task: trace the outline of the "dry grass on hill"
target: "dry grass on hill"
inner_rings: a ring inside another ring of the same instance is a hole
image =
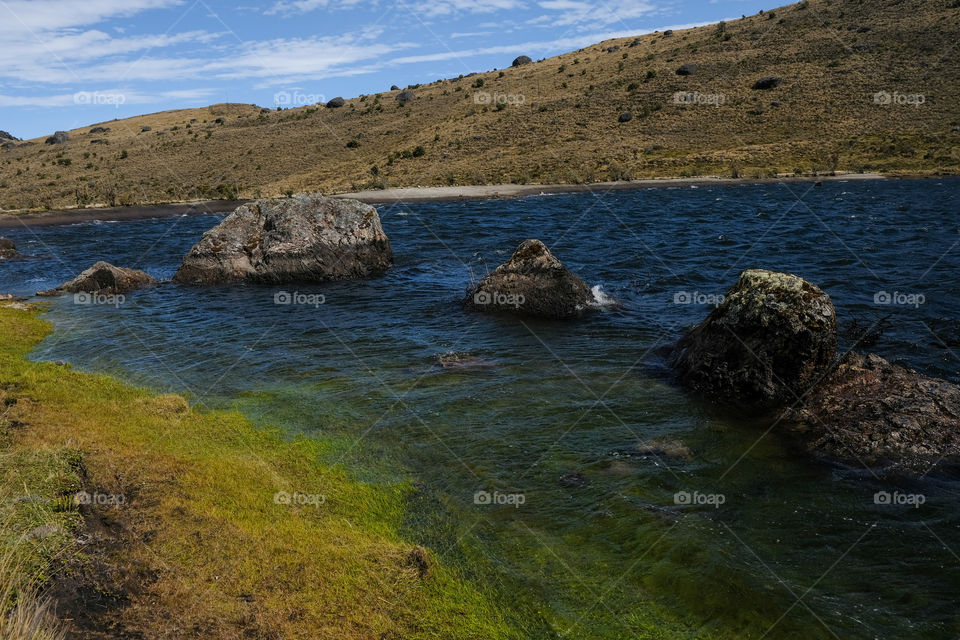
[[[957,63],[960,22],[957,0],[812,0],[720,25],[611,41],[527,65],[412,87],[417,99],[405,105],[395,91],[349,99],[339,110],[316,106],[265,112],[253,105],[230,104],[160,113],[105,123],[108,133],[73,130],[66,145],[46,145],[43,141],[0,151],[0,208],[14,210],[269,196],[312,189],[330,193],[383,187],[511,183],[576,183],[656,177],[718,176],[756,177],[841,170],[920,174],[957,173],[960,168],[960,76]],[[776,89],[754,90],[753,83],[767,75],[783,78]],[[677,75],[676,70],[683,64],[698,65],[694,75]],[[892,104],[877,104],[876,95],[890,94]],[[625,110],[635,116],[628,122],[618,121]],[[695,97],[677,101],[677,93]]]

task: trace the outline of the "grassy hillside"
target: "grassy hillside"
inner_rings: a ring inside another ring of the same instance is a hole
[[[311,107],[265,112],[256,106],[232,104],[160,113],[100,124],[111,131],[91,134],[88,128],[72,131],[66,144],[46,145],[43,138],[0,151],[0,209],[53,208],[278,195],[295,191],[344,192],[370,188],[498,183],[573,183],[671,176],[762,177],[836,171],[871,171],[920,174],[960,173],[960,50],[960,3],[956,0],[812,0],[718,25],[612,41],[526,65],[412,87],[416,100],[402,104],[394,91],[350,99],[339,109]],[[763,91],[752,86],[767,75],[782,78],[780,86]],[[677,75],[680,65],[697,65],[693,75]],[[625,110],[635,116],[628,122],[618,121]],[[495,96],[507,96],[502,107],[495,106]]]

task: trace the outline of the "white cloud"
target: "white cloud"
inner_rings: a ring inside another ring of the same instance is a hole
[[[4,36],[16,33],[38,35],[65,28],[93,25],[108,19],[120,17],[130,17],[146,10],[169,8],[183,4],[186,0],[6,0],[0,4],[0,33]]]

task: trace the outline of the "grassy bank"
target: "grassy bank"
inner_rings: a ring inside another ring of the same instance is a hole
[[[0,308],[0,389],[3,437],[0,469],[3,547],[27,582],[44,585],[56,602],[57,615],[89,637],[114,637],[125,634],[147,638],[486,638],[519,637],[492,601],[425,550],[405,541],[399,533],[410,486],[370,486],[349,479],[343,470],[320,465],[324,444],[315,440],[284,440],[278,433],[254,428],[240,414],[192,410],[180,396],[156,396],[105,376],[78,373],[65,366],[27,361],[24,356],[51,331],[38,312]]]

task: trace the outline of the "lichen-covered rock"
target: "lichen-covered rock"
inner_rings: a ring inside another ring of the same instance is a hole
[[[831,374],[806,397],[802,405],[785,411],[781,422],[800,431],[812,451],[829,458],[872,466],[886,465],[925,472],[939,461],[960,458],[960,387],[949,382],[924,376],[912,370],[892,364],[878,356],[850,353],[842,360]]]
[[[502,311],[554,319],[563,319],[575,317],[600,306],[595,296],[588,285],[564,266],[540,240],[530,239],[524,241],[509,259],[487,276],[469,293],[465,303],[468,308],[484,311]]]
[[[0,259],[11,259],[16,257],[19,255],[16,249],[14,242],[7,238],[0,237]]]
[[[55,289],[38,292],[37,296],[55,296],[70,293],[86,292],[90,293],[119,294],[127,293],[136,289],[157,283],[153,277],[142,271],[117,267],[104,261],[99,261],[74,279],[61,285]]]
[[[240,206],[217,226],[207,232],[185,257],[173,280],[182,284],[210,284],[248,282],[270,284],[289,282],[316,282],[362,278],[380,275],[393,264],[393,252],[375,208],[354,200],[323,197],[319,194],[301,194],[288,199],[263,199]]]
[[[744,407],[768,408],[795,402],[827,373],[836,356],[837,325],[834,307],[828,295],[816,286],[796,276],[763,270],[747,270],[709,316],[680,340],[671,360],[682,384],[715,400]]]

